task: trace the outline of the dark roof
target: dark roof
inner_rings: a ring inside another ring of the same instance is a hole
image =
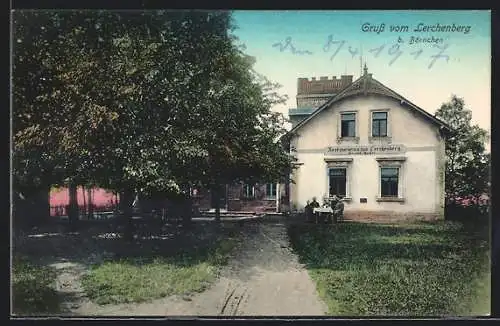
[[[336,95],[332,96],[329,100],[320,106],[309,116],[300,122],[282,137],[287,138],[295,133],[295,132],[325,109],[329,107],[334,103],[344,98],[361,94],[377,94],[391,97],[400,101],[409,108],[422,115],[430,121],[442,128],[447,132],[451,132],[452,128],[442,121],[433,115],[422,109],[405,98],[384,85],[372,77],[372,74],[365,73],[365,74],[343,89]]]

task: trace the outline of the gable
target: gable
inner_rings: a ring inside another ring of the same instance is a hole
[[[345,141],[339,140],[341,136],[341,115],[345,113],[355,113],[355,133],[358,140],[353,143],[348,140],[348,144],[363,144],[370,143],[372,122],[371,116],[373,112],[388,112],[388,135],[392,142],[404,144],[412,147],[435,146],[439,144],[438,127],[430,123],[414,111],[409,110],[397,100],[390,97],[374,94],[348,96],[333,103],[318,114],[316,118],[312,119],[296,133],[297,137],[293,137],[293,145],[296,149],[303,150],[316,149],[339,145],[346,145]]]
[[[294,134],[305,125],[310,123],[323,111],[330,107],[335,103],[347,98],[356,96],[377,95],[391,98],[400,102],[402,107],[421,116],[423,118],[429,123],[439,127],[443,132],[448,133],[452,131],[452,129],[442,121],[425,111],[373,78],[371,74],[366,73],[366,70],[364,75],[338,93],[312,113],[311,115],[297,124],[286,134],[284,135],[285,139]]]

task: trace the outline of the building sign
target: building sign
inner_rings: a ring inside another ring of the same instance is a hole
[[[400,154],[405,152],[406,148],[402,145],[392,144],[386,145],[364,145],[342,146],[333,146],[326,149],[325,155],[362,155],[385,154]]]
[[[328,101],[330,97],[326,97],[322,98],[309,98],[299,99],[299,104],[300,106],[309,107],[316,107],[320,106]]]

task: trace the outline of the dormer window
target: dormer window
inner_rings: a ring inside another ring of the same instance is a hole
[[[354,113],[342,113],[341,116],[341,137],[355,137],[356,135],[356,114]]]
[[[372,137],[386,137],[388,136],[387,127],[387,112],[372,112]]]

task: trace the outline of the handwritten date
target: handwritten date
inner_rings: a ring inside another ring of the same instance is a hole
[[[349,45],[346,40],[336,39],[331,33],[327,38],[327,39],[323,47],[323,52],[331,53],[330,60],[333,61],[340,51],[348,45],[347,50],[353,59],[357,55],[362,55],[361,51],[357,47]],[[381,54],[386,53],[392,58],[388,63],[390,67],[406,52],[401,49],[400,44],[396,43],[390,46],[386,44],[381,44],[380,46],[367,50],[377,59]],[[282,52],[289,49],[292,54],[299,55],[312,55],[313,52],[305,50],[298,50],[292,43],[292,37],[287,37],[284,42],[276,43],[271,46],[278,49],[281,53]],[[433,47],[440,51],[429,56],[430,62],[428,66],[428,70],[432,68],[439,59],[445,60],[447,63],[451,57],[444,52],[449,48],[449,44],[440,45],[434,44]],[[421,49],[407,54],[412,55],[414,60],[418,59],[425,51]]]

